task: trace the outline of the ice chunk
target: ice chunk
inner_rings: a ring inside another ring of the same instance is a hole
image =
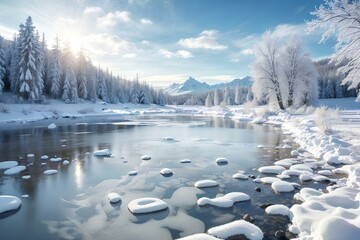
[[[266,208],[265,211],[268,214],[278,215],[289,216],[289,208],[287,206],[279,204],[274,204],[276,205],[272,205]]]
[[[25,170],[26,168],[26,166],[20,165],[18,166],[16,166],[8,169],[3,173],[6,175],[11,175],[18,174],[20,172]]]
[[[218,165],[221,165],[228,164],[228,159],[226,158],[218,158],[215,160]]]
[[[200,206],[209,205],[213,205],[213,206],[226,208],[227,207],[232,207],[235,202],[245,201],[250,200],[250,198],[247,194],[240,192],[232,192],[223,196],[214,198],[212,199],[205,197],[200,198],[197,202],[198,205]]]
[[[111,151],[108,149],[104,149],[100,150],[94,151],[94,156],[103,157],[109,157],[111,155]]]
[[[180,163],[191,163],[191,160],[189,159],[184,159],[180,160]]]
[[[50,175],[55,174],[59,171],[52,169],[48,170],[47,170],[43,172],[45,175]]]
[[[238,220],[223,225],[211,228],[208,231],[209,234],[216,237],[223,239],[229,238],[229,237],[242,234],[246,236],[248,240],[259,240],[263,239],[263,233],[260,228],[259,228],[255,225],[244,220]]]
[[[47,128],[50,129],[55,129],[56,127],[57,126],[53,123],[50,124],[50,126],[49,124]]]
[[[112,192],[108,194],[107,197],[109,199],[110,203],[117,203],[121,201],[121,199],[120,195],[114,192]]]
[[[164,210],[168,208],[168,206],[165,202],[160,199],[156,198],[152,198],[151,197],[147,198],[142,198],[136,199],[132,201],[128,204],[128,209],[134,214],[150,213],[153,212]]]
[[[285,170],[287,170],[284,167],[280,166],[263,166],[258,169],[259,172],[264,173],[275,174],[279,174]]]
[[[276,192],[279,193],[286,192],[290,192],[294,190],[294,186],[291,183],[280,180],[281,181],[276,181],[271,184],[272,189]]]
[[[140,158],[143,160],[150,160],[151,158],[152,157],[148,155],[144,155]]]
[[[4,212],[5,212],[18,209],[22,203],[22,202],[19,198],[15,196],[5,195],[0,195],[0,214]]]
[[[169,168],[164,168],[160,170],[160,174],[165,175],[172,175],[173,173],[173,171]]]
[[[218,183],[216,181],[212,180],[199,180],[201,181],[197,181],[194,185],[195,187],[200,188],[213,187],[218,186]]]
[[[5,162],[0,162],[0,169],[6,169],[15,167],[19,164],[18,163],[17,161],[3,161]]]
[[[237,179],[247,180],[248,178],[248,176],[242,173],[239,172],[237,173],[232,176],[232,178]]]

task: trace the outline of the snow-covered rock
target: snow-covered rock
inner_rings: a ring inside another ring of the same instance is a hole
[[[15,167],[19,164],[18,163],[17,161],[3,161],[5,162],[0,162],[0,169],[6,169]]]
[[[284,167],[280,166],[265,166],[261,167],[257,170],[261,173],[275,174],[279,174],[285,170],[287,170]]]
[[[22,179],[30,179],[32,177],[29,175],[26,175],[22,176]]]
[[[29,198],[29,195],[27,194],[25,194],[20,197],[24,198]]]
[[[31,153],[29,154],[27,154],[28,159],[29,158],[32,158],[36,155]]]
[[[68,165],[70,162],[68,160],[64,160],[63,163],[63,165]]]
[[[218,238],[225,239],[229,237],[242,234],[246,236],[248,240],[259,240],[263,239],[263,233],[260,228],[255,225],[244,220],[238,220],[219,226],[213,227],[208,230],[208,234]]]
[[[194,185],[195,187],[200,188],[213,187],[218,186],[218,183],[216,181],[212,180],[199,180],[201,181],[197,181]]]
[[[49,124],[47,128],[50,129],[55,129],[56,127],[57,126],[53,123],[50,124],[50,126]]]
[[[248,178],[248,176],[242,173],[238,172],[239,173],[234,173],[236,174],[232,175],[232,178],[237,179],[247,180]]]
[[[289,216],[289,214],[290,212],[288,207],[284,205],[280,204],[274,204],[276,205],[272,205],[266,208],[265,211],[267,214],[278,215]]]
[[[174,141],[174,137],[172,137],[166,136],[168,137],[163,137],[163,140],[166,141]]]
[[[164,168],[160,170],[160,174],[165,175],[172,175],[173,173],[173,171],[169,168]]]
[[[176,239],[178,240],[219,240],[219,238],[216,238],[210,235],[203,233],[199,233],[197,234],[196,234],[188,236],[181,238]]]
[[[286,192],[290,192],[294,190],[294,186],[290,183],[285,181],[279,180],[281,181],[276,181],[271,184],[272,189],[276,192],[279,193]]]
[[[279,160],[274,163],[275,165],[280,166],[287,168],[288,168],[293,165],[299,163],[299,161],[294,159],[288,158],[286,159]]]
[[[219,158],[218,158],[215,160],[218,165],[221,165],[228,164],[228,159],[226,158],[221,157]]]
[[[46,160],[49,159],[49,156],[47,155],[43,155],[39,158],[42,160]]]
[[[54,157],[49,159],[51,160],[49,161],[54,162],[59,162],[63,159],[60,157]]]
[[[281,181],[282,180],[276,177],[262,177],[261,179],[260,177],[260,182],[264,183],[265,184],[272,184],[272,183],[277,181]]]
[[[290,145],[286,144],[285,145],[284,144],[282,148],[285,149],[291,149],[292,147]]]
[[[48,170],[45,170],[43,173],[46,175],[50,175],[55,174],[59,171],[52,169]]]
[[[153,198],[149,197],[150,198],[142,198],[136,199],[132,201],[128,204],[128,209],[134,214],[150,213],[153,212],[164,210],[168,208],[168,205],[162,200],[157,198]]]
[[[17,174],[25,170],[26,168],[26,166],[20,165],[18,166],[16,166],[8,169],[3,173],[6,175],[12,175]]]
[[[151,158],[152,157],[148,155],[144,155],[140,158],[143,160],[150,160]]]
[[[19,198],[15,196],[5,195],[0,195],[0,214],[5,212],[18,209],[22,203],[22,202]]]
[[[127,174],[130,176],[134,176],[137,175],[138,172],[135,170],[131,171]]]
[[[232,207],[234,203],[244,201],[250,200],[250,198],[247,194],[240,192],[232,192],[223,196],[214,198],[212,199],[205,197],[200,198],[197,202],[198,205],[201,206],[208,205],[212,205],[218,207],[224,207],[222,208]]]
[[[95,156],[102,157],[107,157],[111,156],[111,151],[108,149],[104,149],[100,150],[94,151],[93,155]]]
[[[112,203],[117,203],[121,201],[121,198],[119,194],[114,192],[110,192],[107,196],[107,197],[111,204]]]
[[[291,156],[293,157],[297,157],[301,154],[296,150],[292,150],[291,152]]]
[[[180,160],[180,163],[191,163],[191,160],[189,159],[184,159]]]

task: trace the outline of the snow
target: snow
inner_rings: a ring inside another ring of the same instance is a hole
[[[299,163],[299,161],[291,158],[289,158],[285,159],[279,160],[274,163],[275,165],[280,166],[287,168],[288,168],[293,165]]]
[[[184,159],[180,160],[180,163],[191,163],[191,160],[189,159]]]
[[[138,172],[135,170],[131,171],[127,174],[130,176],[134,176],[137,175]]]
[[[196,234],[181,238],[178,238],[178,240],[219,240],[219,238],[216,238],[210,235],[203,233],[198,233],[200,234]]]
[[[44,155],[40,157],[41,160],[45,160],[49,159],[49,156],[48,155]]]
[[[58,162],[62,160],[62,158],[60,157],[54,157],[49,159],[51,160],[49,161],[54,162]]]
[[[35,155],[31,153],[29,154],[27,154],[28,159],[29,158],[33,158]]]
[[[265,166],[261,167],[257,170],[261,173],[275,174],[279,174],[285,170],[287,170],[284,167],[280,166]]]
[[[111,204],[112,203],[117,203],[121,201],[121,199],[120,195],[114,192],[112,192],[108,194],[107,197]]]
[[[166,141],[174,141],[174,137],[168,137],[170,136],[166,137],[163,137],[163,140]]]
[[[24,198],[28,198],[30,196],[27,194],[25,194],[20,197]]]
[[[212,180],[199,180],[201,181],[197,181],[194,185],[195,187],[200,188],[213,187],[218,186],[218,183],[216,181]]]
[[[5,212],[18,209],[22,203],[22,202],[19,198],[15,196],[5,195],[0,195],[0,214]]]
[[[48,170],[45,170],[43,173],[46,175],[52,175],[57,173],[59,171],[52,169]]]
[[[276,177],[262,177],[261,179],[260,177],[260,182],[264,183],[265,184],[271,184],[277,181],[281,181],[282,180]]]
[[[290,183],[285,181],[279,180],[281,181],[276,181],[271,184],[272,189],[276,192],[279,193],[286,192],[290,192],[294,190],[294,186]]]
[[[169,168],[164,168],[160,170],[160,174],[165,175],[172,175],[173,173],[173,171]]]
[[[25,170],[26,168],[26,166],[20,165],[18,166],[16,166],[8,169],[3,173],[6,175],[12,175],[20,173],[20,172]]]
[[[214,198],[212,199],[205,197],[200,198],[197,202],[197,203],[199,206],[210,205],[218,207],[226,208],[231,207],[235,204],[233,203],[250,200],[250,198],[247,194],[240,192],[232,192],[223,196]]]
[[[140,158],[143,160],[150,160],[151,158],[152,157],[148,155],[144,155]]]
[[[221,158],[216,158],[215,162],[219,165],[227,164],[228,163],[228,159],[227,158],[219,157]]]
[[[284,205],[280,204],[274,204],[276,205],[272,205],[266,208],[265,211],[267,214],[278,215],[289,216],[290,212],[288,207]]]
[[[238,172],[239,173],[234,173],[236,174],[232,175],[232,178],[237,179],[247,180],[248,178],[248,176],[242,173]]]
[[[291,152],[291,156],[296,157],[297,157],[301,154],[296,150],[292,150]]]
[[[134,214],[138,214],[149,213],[164,210],[168,208],[168,205],[163,201],[161,199],[149,197],[145,197],[147,198],[142,198],[136,199],[132,201],[128,204],[128,210]]]
[[[231,236],[240,235],[238,234],[243,234],[250,240],[259,240],[263,239],[263,233],[260,228],[253,224],[243,220],[238,220],[223,225],[211,228],[208,231],[209,234],[216,237],[223,239],[225,239]]]
[[[63,163],[63,165],[68,165],[70,162],[68,160],[64,160]]]
[[[49,124],[47,128],[50,129],[55,129],[56,127],[57,126],[53,123],[50,124],[50,126]]]
[[[100,150],[94,151],[93,155],[95,156],[102,157],[107,157],[111,156],[111,151],[108,149],[104,149]]]
[[[6,169],[15,167],[19,164],[18,163],[17,161],[3,161],[5,162],[0,162],[0,169]]]
[[[26,175],[22,176],[22,179],[30,179],[32,177],[29,175]]]

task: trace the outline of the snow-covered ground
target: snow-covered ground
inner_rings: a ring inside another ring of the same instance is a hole
[[[331,183],[324,192],[313,189],[303,188],[294,197],[299,203],[292,206],[288,211],[278,206],[268,209],[269,214],[280,213],[288,216],[292,224],[288,230],[297,235],[299,239],[356,239],[360,233],[360,103],[356,103],[353,99],[336,99],[319,101],[318,106],[326,106],[339,109],[337,115],[332,111],[326,111],[319,115],[311,108],[288,112],[270,112],[267,107],[255,107],[231,106],[227,108],[190,106],[169,106],[118,104],[87,103],[79,104],[65,104],[60,101],[52,100],[49,105],[27,104],[9,104],[0,106],[0,126],[5,127],[9,126],[28,125],[34,122],[41,122],[45,120],[49,123],[54,123],[50,128],[62,123],[64,119],[106,117],[115,116],[120,118],[135,115],[158,114],[186,114],[216,116],[233,119],[235,121],[248,121],[254,124],[273,124],[282,127],[301,147],[294,152],[293,158],[277,161],[274,166],[259,168],[259,172],[267,172],[275,176],[258,179],[253,181],[270,183],[277,192],[292,191],[296,185],[287,182],[288,175],[299,176],[299,181],[322,181]],[[206,231],[211,235],[202,234],[200,239],[215,239],[212,237],[230,236],[226,233],[222,234],[210,234],[214,231],[210,229]],[[218,226],[217,231],[232,231],[230,225]],[[244,232],[236,232],[236,234],[249,234],[247,230],[257,227],[252,225],[244,227]],[[334,178],[338,174],[346,174],[345,178]],[[194,235],[185,239],[199,239],[199,235]],[[320,131],[325,128],[321,124],[326,124],[326,132]],[[256,240],[263,233],[256,233]],[[240,223],[235,221],[235,225]]]

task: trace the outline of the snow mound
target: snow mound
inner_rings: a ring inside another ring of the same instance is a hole
[[[32,177],[29,175],[26,175],[22,176],[22,179],[30,179]]]
[[[108,194],[107,197],[109,199],[110,203],[117,203],[121,201],[121,199],[120,195],[114,192],[112,192]]]
[[[265,211],[267,214],[278,215],[289,216],[289,214],[290,212],[288,207],[284,205],[280,204],[274,204],[276,205],[272,205],[266,208]]]
[[[15,167],[19,164],[18,163],[17,161],[3,161],[5,162],[0,162],[0,169],[6,169]]]
[[[319,174],[325,176],[331,176],[332,175],[332,171],[328,170],[321,170],[317,172]]]
[[[203,233],[198,233],[200,234],[196,234],[188,236],[181,238],[176,239],[178,240],[219,240],[219,238],[216,238],[210,235]]]
[[[279,174],[285,170],[287,170],[284,167],[280,166],[265,166],[261,167],[257,170],[261,173],[275,174]]]
[[[143,160],[150,160],[151,158],[152,157],[148,155],[144,155],[140,158]]]
[[[22,203],[22,202],[18,197],[7,195],[0,195],[0,214],[5,212],[18,209]]]
[[[94,151],[93,155],[95,156],[102,157],[107,157],[111,156],[111,151],[108,149],[104,149],[100,150]]]
[[[248,178],[248,176],[244,174],[239,172],[240,173],[235,173],[232,177],[232,178],[237,179],[247,180]]]
[[[49,124],[47,128],[50,129],[55,129],[56,127],[57,126],[53,123],[50,124],[50,126]]]
[[[276,192],[279,193],[286,192],[290,192],[294,190],[294,186],[291,183],[280,180],[281,181],[276,181],[271,184],[272,189]]]
[[[180,163],[191,163],[191,160],[189,159],[184,159],[180,160]]]
[[[303,182],[310,181],[313,179],[312,176],[312,174],[307,174],[306,172],[299,175],[299,180]]]
[[[231,207],[233,206],[235,202],[238,202],[250,200],[250,198],[247,194],[240,192],[232,192],[223,196],[214,198],[212,199],[205,197],[200,198],[197,202],[198,205],[201,206],[207,205],[211,205],[224,208]]]
[[[209,234],[216,237],[223,239],[225,239],[231,236],[233,236],[241,234],[245,235],[249,240],[259,240],[263,239],[263,233],[260,228],[259,228],[255,225],[244,220],[238,220],[223,225],[211,228],[208,231]]]
[[[46,175],[50,175],[55,174],[59,171],[52,169],[48,170],[45,170],[43,173]]]
[[[261,182],[265,184],[272,184],[272,183],[277,181],[281,181],[281,179],[274,177],[263,177],[260,179],[260,183]]]
[[[295,164],[297,165],[292,165],[290,168],[290,170],[304,171],[312,173],[313,171],[311,167],[307,164]]]
[[[6,175],[12,175],[20,173],[20,172],[25,170],[26,168],[26,166],[20,165],[18,166],[16,166],[8,169],[3,173]]]
[[[49,156],[48,155],[44,155],[40,157],[41,160],[45,160],[49,159]]]
[[[138,172],[135,170],[131,171],[127,174],[130,176],[134,176],[137,175]]]
[[[51,160],[49,161],[54,162],[58,162],[62,160],[62,158],[60,157],[54,157],[49,159]]]
[[[215,160],[218,165],[221,165],[228,164],[228,159],[226,158],[218,158]]]
[[[197,181],[194,185],[195,187],[200,188],[213,187],[218,186],[218,183],[216,181],[212,180],[199,180],[201,181]]]
[[[172,175],[173,173],[173,171],[169,168],[164,168],[160,170],[160,174],[165,175]]]
[[[156,198],[152,198],[148,197],[150,198],[142,198],[136,199],[132,201],[128,204],[128,209],[134,214],[150,213],[153,212],[164,210],[168,208],[168,206],[165,202],[160,199]]]
[[[298,163],[300,162],[294,159],[288,158],[286,159],[279,160],[274,163],[275,165],[280,166],[287,168],[288,168],[293,165]]]

